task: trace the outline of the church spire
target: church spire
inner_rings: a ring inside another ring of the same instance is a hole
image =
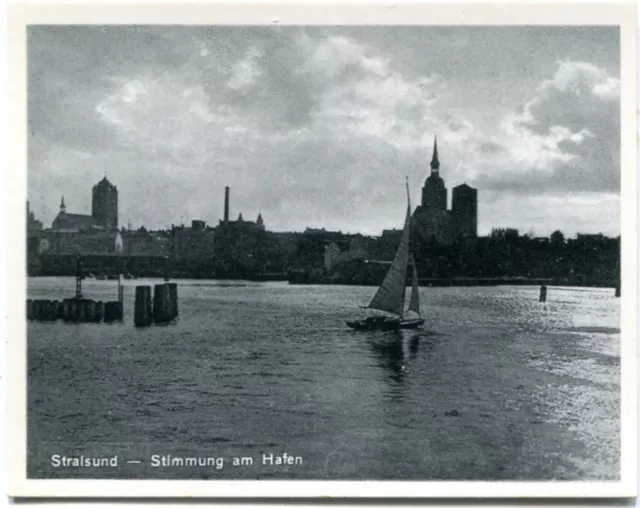
[[[439,171],[440,164],[438,159],[437,142],[437,135],[434,139],[433,155],[432,158],[430,165],[432,174],[434,173],[438,173]]]
[[[62,196],[61,201],[60,208],[60,212],[65,214],[66,208],[64,200],[64,196]]]

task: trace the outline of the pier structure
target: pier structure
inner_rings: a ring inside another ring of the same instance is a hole
[[[78,255],[76,259],[75,282],[75,296],[61,300],[38,299],[36,300],[28,299],[26,303],[26,313],[27,320],[53,322],[59,320],[69,323],[103,323],[123,322],[123,289],[120,275],[118,279],[118,300],[105,302],[84,298],[82,290],[83,270],[83,259]]]

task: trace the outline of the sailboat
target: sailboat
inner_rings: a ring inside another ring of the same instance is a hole
[[[366,308],[381,311],[381,315],[372,316],[362,319],[345,321],[348,327],[358,330],[395,330],[403,328],[415,328],[420,326],[425,322],[420,313],[418,277],[413,258],[411,260],[413,274],[412,287],[409,307],[405,313],[404,309],[407,272],[409,261],[409,252],[411,209],[408,185],[407,185],[408,203],[402,237],[395,256],[391,265],[380,287],[369,304]]]

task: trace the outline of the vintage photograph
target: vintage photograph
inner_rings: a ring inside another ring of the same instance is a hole
[[[26,309],[26,479],[156,480],[615,481],[621,480],[621,309],[627,286],[621,269],[621,31],[618,25],[404,25],[189,25],[169,24],[33,24],[26,26]]]

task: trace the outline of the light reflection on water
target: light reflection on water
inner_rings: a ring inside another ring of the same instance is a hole
[[[458,288],[421,288],[422,309],[427,321],[424,330],[380,333],[356,333],[343,325],[372,297],[375,287],[291,286],[281,283],[179,281],[180,317],[176,324],[139,330],[132,325],[134,286],[161,281],[125,281],[125,324],[117,325],[28,324],[28,422],[29,476],[196,478],[481,479],[615,479],[619,474],[619,302],[608,289],[568,291],[549,287],[547,304],[538,303],[538,287]],[[292,452],[305,457],[304,468],[224,470],[217,472],[123,467],[117,471],[50,471],[43,457],[64,448],[135,454],[193,452],[224,455]],[[72,278],[40,278],[28,280],[30,298],[63,298],[74,291]],[[90,298],[110,300],[116,296],[115,281],[84,281],[84,294]]]

